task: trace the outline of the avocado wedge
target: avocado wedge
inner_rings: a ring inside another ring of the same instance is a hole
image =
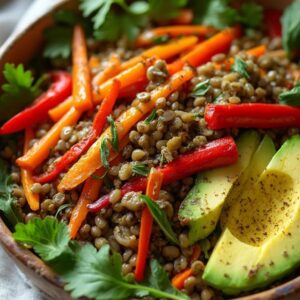
[[[228,294],[232,295],[266,286],[288,273],[300,264],[300,254],[299,250],[300,240],[299,232],[300,228],[300,136],[297,135],[287,140],[276,154],[256,181],[248,179],[241,194],[229,209],[225,229],[210,258],[203,274],[203,279],[210,284]],[[255,176],[258,177],[259,170]],[[256,158],[259,156],[257,152]]]
[[[239,155],[239,159],[236,164],[226,167],[215,169],[200,173],[197,178],[194,186],[190,191],[182,203],[179,210],[178,216],[182,224],[189,224],[189,241],[191,245],[196,241],[207,237],[215,228],[219,219],[224,202],[233,185],[249,164],[254,152],[257,148],[260,140],[259,134],[255,131],[246,131],[238,139],[237,144]]]

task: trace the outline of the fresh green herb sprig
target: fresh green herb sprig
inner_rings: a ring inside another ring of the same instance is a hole
[[[291,89],[291,90],[284,92],[279,95],[279,101],[282,105],[283,104],[294,106],[300,106],[300,82],[299,82],[295,84],[294,88]]]
[[[157,113],[155,109],[153,109],[151,113],[149,115],[144,121],[145,124],[149,124],[154,120],[157,118]]]
[[[6,81],[2,86],[3,93],[0,97],[0,121],[5,121],[10,118],[32,102],[41,93],[40,86],[44,81],[45,77],[43,75],[39,80],[35,81],[32,75],[31,71],[26,71],[22,64],[17,65],[6,63],[4,67],[3,74]]]
[[[110,253],[109,245],[105,245],[97,252],[96,248],[90,244],[79,245],[79,243],[70,241],[67,225],[50,216],[43,219],[32,219],[26,224],[21,223],[16,226],[16,231],[13,235],[15,240],[26,244],[32,246],[34,251],[56,271],[64,281],[66,290],[71,292],[72,297],[76,298],[85,297],[100,300],[113,299],[118,300],[127,299],[130,297],[142,297],[151,296],[157,298],[180,300],[188,300],[187,296],[174,288],[172,286],[165,271],[155,260],[150,260],[150,267],[147,273],[145,282],[140,283],[136,283],[131,276],[123,276],[121,271],[122,261],[121,255],[114,252]]]
[[[240,58],[241,57],[236,56],[234,59],[234,62],[232,66],[231,70],[238,73],[243,77],[247,79],[251,78],[247,70],[247,65],[245,61]]]
[[[148,176],[148,175],[150,171],[149,167],[147,165],[143,164],[134,164],[132,168],[132,171],[136,174],[144,176]]]
[[[192,96],[197,97],[201,96],[205,96],[208,91],[209,91],[210,87],[210,83],[209,79],[206,80],[201,82],[197,84],[196,85],[194,88],[192,92]]]
[[[103,165],[107,170],[109,167],[109,157],[110,151],[108,147],[108,140],[107,138],[103,138],[100,145],[100,158]]]
[[[107,117],[107,122],[110,124],[111,128],[111,134],[112,138],[111,138],[110,142],[114,151],[117,152],[119,149],[119,141],[117,128],[115,122],[112,117],[111,115]]]

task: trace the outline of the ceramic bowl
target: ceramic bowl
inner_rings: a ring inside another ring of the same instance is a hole
[[[0,71],[6,62],[15,63],[25,63],[38,54],[43,42],[43,31],[54,23],[52,17],[54,11],[63,8],[75,8],[78,2],[74,0],[42,0],[50,3],[50,9],[40,10],[34,21],[29,22],[25,25],[19,26],[12,36],[10,37],[0,49]],[[30,282],[44,292],[53,299],[67,300],[71,299],[70,294],[64,291],[62,283],[58,275],[53,272],[43,261],[30,251],[24,248],[14,241],[11,232],[0,217],[0,242],[3,248],[13,260],[17,266]],[[236,298],[236,300],[277,300],[281,299],[288,300],[300,300],[300,276],[268,290],[243,297]],[[272,1],[265,0],[261,1],[264,5],[278,8],[282,8],[288,1]]]

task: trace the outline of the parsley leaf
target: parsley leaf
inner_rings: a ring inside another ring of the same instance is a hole
[[[300,106],[300,82],[298,82],[294,87],[294,88],[288,91],[284,92],[279,95],[280,103],[283,104],[294,106]]]
[[[240,74],[241,76],[246,78],[247,79],[251,78],[250,77],[249,73],[247,71],[247,65],[244,60],[243,61],[240,57],[236,56],[234,60],[234,62],[232,66],[231,70]]]
[[[3,75],[7,82],[2,85],[3,94],[0,97],[0,121],[5,121],[13,116],[25,107],[29,105],[41,93],[40,86],[44,78],[42,77],[34,83],[34,79],[32,75],[31,71],[26,71],[22,64],[17,65],[6,63],[4,67]]]
[[[150,170],[148,166],[144,164],[134,164],[132,168],[132,171],[136,174],[144,176],[147,176],[149,174]]]
[[[169,240],[175,244],[179,244],[179,242],[174,231],[173,230],[169,222],[165,213],[158,205],[158,204],[149,197],[144,195],[141,195],[142,200],[145,202],[153,217],[160,227],[162,231],[163,231],[168,240]]]
[[[263,10],[262,6],[257,4],[258,3],[251,2],[247,2],[242,4],[240,11],[240,15],[238,19],[241,24],[248,28],[257,28],[261,25],[263,18]]]
[[[192,96],[196,97],[201,96],[205,96],[208,91],[210,87],[209,80],[209,79],[206,80],[201,82],[197,84],[196,85],[194,88],[192,92]]]
[[[21,242],[31,245],[36,253],[42,257],[46,261],[50,261],[58,257],[68,248],[69,238],[69,234],[68,229],[65,224],[57,221],[57,219],[48,216],[45,219],[35,218],[31,220],[26,224],[20,223],[16,225],[16,231],[13,235],[14,239]]]
[[[300,1],[296,0],[291,3],[285,10],[283,14],[281,19],[282,27],[282,40],[284,49],[286,50],[289,55],[291,55],[294,49],[299,49],[300,37]]]
[[[19,211],[15,205],[15,200],[11,194],[12,190],[11,179],[9,174],[8,165],[6,162],[0,159],[0,210],[2,213],[9,226],[10,226],[12,230],[17,223],[22,221],[22,219]]]
[[[112,140],[110,142],[114,151],[117,152],[119,149],[119,142],[118,133],[115,122],[112,117],[111,115],[107,117],[107,120],[111,127],[111,132]]]
[[[108,160],[110,152],[108,147],[107,138],[103,138],[100,145],[100,158],[103,165],[107,170],[109,167],[109,162]]]
[[[57,210],[55,216],[55,218],[57,218],[61,212],[67,208],[72,207],[72,204],[68,203],[61,205]]]
[[[146,124],[150,124],[152,121],[156,119],[157,115],[156,111],[154,108],[151,113],[149,115],[144,121]]]

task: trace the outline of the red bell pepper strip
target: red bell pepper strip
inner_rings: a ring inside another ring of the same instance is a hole
[[[225,137],[209,142],[204,146],[185,154],[179,156],[171,162],[161,168],[157,168],[163,175],[163,185],[167,185],[180,179],[210,168],[219,167],[235,163],[238,158],[238,154],[236,145],[232,137]],[[147,183],[147,178],[141,177],[127,183],[121,188],[121,192],[122,196],[131,191],[137,192],[140,191],[145,191]],[[96,213],[109,205],[109,194],[102,197],[88,206],[89,210]]]
[[[106,119],[112,111],[114,105],[118,96],[119,91],[120,87],[120,82],[116,80],[113,80],[111,90],[109,94],[103,101],[94,119],[93,123],[93,127],[86,137],[79,142],[72,146],[69,151],[66,152],[54,166],[52,170],[34,178],[36,182],[43,183],[50,182],[54,180],[57,176],[78,159],[81,155],[85,153],[95,141],[102,131],[106,122]]]
[[[43,121],[48,118],[48,110],[56,106],[67,98],[71,95],[72,87],[72,82],[71,77],[68,73],[61,71],[55,71],[50,74],[53,82],[47,91],[43,93],[35,100],[31,106],[27,108],[20,112],[5,123],[0,129],[0,134],[9,134],[14,133],[23,129],[26,127],[30,127],[34,125]]]
[[[124,98],[132,100],[134,98],[135,98],[137,93],[144,91],[148,83],[147,82],[147,81],[142,80],[125,87],[121,89],[119,94],[119,98]]]
[[[136,281],[142,281],[144,278],[146,263],[149,250],[149,246],[151,235],[153,222],[153,218],[148,208],[149,207],[145,207],[142,212],[139,239],[137,255],[136,267],[135,272],[135,277]],[[150,197],[153,201],[158,200],[161,187],[163,179],[163,176],[161,172],[154,168],[152,168],[148,177],[147,182],[146,195]]]
[[[283,36],[282,35],[281,21],[280,20],[282,13],[280,10],[272,9],[267,9],[264,13],[264,21],[268,35],[272,38],[279,37]]]
[[[257,103],[246,103],[236,105],[232,104],[226,105],[219,105],[211,104],[207,105],[205,112],[205,119],[209,128],[211,129],[234,128],[271,128],[294,127],[300,127],[300,108],[293,107],[285,105]]]

